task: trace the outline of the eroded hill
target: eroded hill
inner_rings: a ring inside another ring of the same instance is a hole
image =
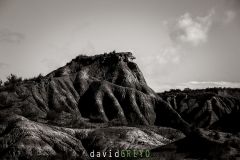
[[[92,137],[96,137],[91,146],[87,143],[87,151],[93,150],[95,145],[104,150],[108,148],[125,148],[149,146],[148,147],[170,143],[171,140],[158,133],[158,129],[152,132],[136,128],[115,128],[99,129],[102,128],[125,125],[143,125],[147,126],[158,125],[171,126],[171,124],[177,127],[186,133],[189,133],[189,125],[164,101],[148,86],[141,72],[136,64],[131,60],[134,58],[131,53],[126,53],[115,53],[93,56],[79,56],[66,65],[37,80],[29,80],[16,83],[13,86],[9,85],[1,88],[0,96],[1,116],[2,118],[0,131],[1,137],[1,143],[0,150],[2,158],[11,157],[20,157],[32,159],[35,156],[49,156],[49,158],[61,155],[84,159],[88,157],[85,146],[81,144],[84,136],[81,136],[91,129],[95,131],[87,138],[90,142]],[[100,131],[107,136],[113,141],[119,141],[121,138],[112,135],[120,131],[127,138],[121,140],[122,144],[115,143],[112,147],[103,145],[110,139],[102,139],[101,142],[95,142],[97,138],[101,138]],[[132,142],[128,142],[128,138],[131,134],[135,134],[137,139]],[[66,132],[66,128],[71,128],[72,133]],[[82,134],[78,137],[74,132],[78,132]],[[166,120],[167,117],[171,117],[170,121]],[[142,135],[144,140],[140,143]],[[175,132],[169,134],[175,134]]]
[[[143,75],[137,65],[133,62],[134,56],[129,52],[122,53],[112,53],[93,56],[78,56],[64,66],[44,76],[11,84],[6,85],[0,88],[0,159],[34,159],[38,158],[49,159],[90,159],[90,154],[93,150],[102,152],[114,150],[133,149],[152,149],[172,143],[187,136],[186,139],[193,137],[200,137],[200,140],[211,142],[215,140],[205,132],[200,132],[196,127],[203,127],[206,129],[217,129],[221,131],[225,128],[223,124],[231,123],[232,119],[224,120],[225,116],[239,111],[239,97],[235,96],[229,96],[212,93],[202,93],[192,95],[192,92],[187,93],[169,94],[168,93],[157,95],[147,84]],[[216,141],[216,146],[223,142]]]
[[[173,109],[179,113],[183,119],[192,125],[197,127],[206,128],[217,129],[226,131],[228,127],[233,131],[240,131],[240,127],[233,122],[237,122],[238,117],[240,109],[240,99],[239,97],[240,93],[240,89],[222,88],[210,88],[203,90],[189,90],[181,91],[175,90],[168,92],[160,93],[159,96],[161,97],[171,105]]]

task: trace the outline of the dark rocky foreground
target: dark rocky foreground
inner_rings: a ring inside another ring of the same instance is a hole
[[[137,65],[132,60],[134,55],[128,53],[113,53],[94,56],[79,56],[64,66],[43,77],[27,80],[4,86],[0,88],[0,159],[90,159],[91,152],[107,153],[125,150],[133,151],[142,150],[149,150],[151,154],[151,159],[235,159],[240,156],[239,116],[240,90],[236,89],[218,89],[212,90],[167,92],[158,94],[148,87],[142,74]],[[117,159],[113,157],[105,158],[101,155],[102,159]],[[142,159],[139,155],[136,159]]]

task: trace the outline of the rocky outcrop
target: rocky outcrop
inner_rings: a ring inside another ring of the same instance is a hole
[[[171,106],[160,98],[147,84],[141,72],[136,64],[131,60],[134,58],[130,52],[125,53],[113,53],[94,56],[79,56],[64,66],[54,71],[43,77],[20,82],[0,88],[0,112],[3,119],[1,136],[2,144],[0,147],[2,158],[9,158],[17,157],[29,159],[40,156],[46,156],[50,158],[63,157],[70,156],[74,159],[86,159],[91,149],[105,150],[108,148],[126,148],[143,148],[171,143],[171,140],[153,131],[148,131],[137,128],[128,128],[126,127],[114,128],[114,126],[139,125],[150,126],[155,125],[160,126],[173,126],[182,130],[185,134],[189,134],[190,130],[189,126]],[[81,137],[76,137],[76,134],[82,134],[89,133],[86,138],[88,143]],[[113,134],[117,132],[121,132],[119,136]],[[110,139],[115,144],[109,144]],[[95,138],[100,138],[99,141]]]
[[[234,124],[233,120],[227,119],[231,115],[239,113],[240,105],[240,101],[239,96],[240,90],[234,89],[208,89],[204,90],[198,90],[167,92],[158,94],[171,105],[173,109],[179,113],[183,119],[192,125],[196,127],[210,128],[214,129],[214,126],[218,126],[218,128],[221,128],[220,122],[218,121],[225,121],[221,123],[222,125],[225,124],[225,129],[227,122],[229,126],[230,125]]]
[[[194,131],[196,133],[184,138],[164,146],[157,147],[151,150],[152,155],[152,159],[204,159],[213,160],[217,159],[221,160],[232,159],[236,159],[239,157],[240,141],[240,136],[235,134],[220,132],[215,131],[211,130],[198,129]]]
[[[177,139],[183,138],[185,136],[180,132],[170,128],[162,128],[150,127],[147,129],[143,127],[129,127],[125,126],[101,128],[89,128],[83,129],[60,127],[42,123],[32,121],[21,116],[15,115],[5,115],[1,114],[0,131],[0,159],[72,159],[84,159],[82,160],[90,159],[90,153],[93,151],[103,152],[128,149],[148,149],[167,144]]]
[[[182,120],[180,116],[151,89],[147,85],[143,76],[137,65],[129,60],[133,57],[131,53],[112,53],[108,54],[93,56],[80,56],[73,60],[65,66],[58,69],[52,72],[38,81],[30,81],[19,83],[11,90],[3,88],[0,94],[0,98],[1,112],[11,113],[23,116],[27,118],[35,121],[63,126],[70,126],[80,124],[76,127],[84,127],[88,125],[92,122],[94,123],[98,122],[116,124],[138,124],[151,125],[155,124],[170,125],[169,122],[163,123],[164,118],[159,119],[158,115],[164,113],[165,116],[171,116],[171,120],[173,124],[178,124],[182,126],[187,130],[187,123]]]

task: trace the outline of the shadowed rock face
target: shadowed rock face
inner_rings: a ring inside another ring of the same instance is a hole
[[[164,146],[152,149],[152,159],[213,159],[211,160],[219,159],[223,160],[228,159],[236,159],[240,157],[240,138],[239,113],[240,100],[239,97],[240,93],[240,89],[222,88],[211,88],[213,89],[195,90],[183,90],[185,91],[174,90],[169,92],[159,93],[159,96],[165,100],[171,105],[174,110],[178,112],[180,116],[195,128],[201,127],[203,129],[193,129],[190,135],[180,140]]]
[[[240,137],[239,135],[235,135],[230,133],[218,132],[210,130],[207,131],[202,129],[198,129],[198,134],[191,136],[186,137],[180,140],[174,142],[170,144],[152,149],[152,159],[206,159],[213,160],[217,159],[222,160],[234,159],[238,159],[240,155],[239,153],[240,143]]]
[[[175,110],[180,114],[182,118],[192,125],[197,127],[208,128],[218,128],[223,130],[227,129],[227,125],[230,125],[232,130],[240,130],[239,126],[233,126],[234,122],[237,118],[239,114],[240,106],[240,98],[239,100],[240,90],[238,89],[207,89],[205,90],[180,91],[174,92],[167,92],[159,94],[162,98],[168,102],[173,108]]]

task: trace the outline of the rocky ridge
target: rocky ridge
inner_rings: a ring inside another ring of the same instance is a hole
[[[221,135],[224,130],[226,124],[230,123],[234,120],[226,117],[239,111],[239,98],[237,93],[233,92],[227,94],[205,93],[200,93],[196,95],[189,91],[188,93],[166,93],[156,94],[147,84],[143,75],[137,65],[133,61],[134,57],[131,52],[112,53],[93,56],[86,56],[80,55],[64,66],[42,77],[19,82],[0,87],[0,159],[90,159],[90,152],[94,150],[102,152],[112,150],[135,149],[152,149],[153,152],[163,152],[160,146],[165,146],[177,144],[187,140],[186,145],[190,143],[188,139],[190,138],[192,142],[198,141],[203,146],[209,142],[215,146],[229,141],[229,139],[224,139],[221,141],[214,140],[217,138],[208,133],[213,131],[208,129],[213,129]],[[238,146],[233,145],[232,150],[236,151],[234,156],[238,155]],[[230,137],[234,137],[235,133],[231,133]],[[179,149],[182,145],[176,145]],[[158,158],[160,154],[155,154]],[[228,157],[233,155],[227,154]],[[197,154],[193,156],[201,156]],[[203,129],[196,129],[199,127]]]

